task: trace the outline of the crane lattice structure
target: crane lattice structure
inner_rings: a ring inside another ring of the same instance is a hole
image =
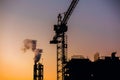
[[[68,9],[65,13],[63,19],[61,14],[58,15],[58,21],[57,25],[54,25],[55,37],[54,35],[53,40],[50,41],[50,44],[56,44],[57,46],[57,80],[66,80],[65,77],[66,76],[65,73],[65,67],[67,60],[67,40],[66,42],[67,37],[65,33],[67,32],[68,28],[67,23],[73,11],[78,3],[79,0],[72,0],[72,1]]]

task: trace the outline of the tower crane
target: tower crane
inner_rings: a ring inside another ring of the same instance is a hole
[[[57,80],[65,80],[65,66],[67,62],[67,40],[66,42],[67,37],[65,33],[67,32],[68,28],[67,23],[72,13],[79,1],[80,0],[72,0],[72,1],[68,9],[65,13],[63,17],[61,14],[58,14],[58,21],[56,25],[54,25],[55,37],[54,35],[53,40],[50,41],[50,44],[56,44],[57,46]]]

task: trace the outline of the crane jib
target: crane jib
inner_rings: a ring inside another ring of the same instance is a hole
[[[63,21],[62,19],[61,24],[67,24],[67,22],[69,19],[72,13],[79,1],[80,0],[73,0],[70,5],[64,16]]]
[[[54,25],[55,36],[54,36],[52,41],[50,41],[51,44],[55,44],[53,43],[57,44],[59,42],[57,40],[59,36],[62,36],[60,35],[66,32],[67,32],[68,28],[67,23],[72,13],[79,1],[80,0],[72,0],[71,4],[70,5],[63,18],[63,20],[61,14],[58,14],[58,24],[56,25]]]

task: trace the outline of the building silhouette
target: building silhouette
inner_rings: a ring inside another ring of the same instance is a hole
[[[97,58],[99,59],[93,62],[87,58],[73,58],[66,64],[65,69],[66,70],[65,75],[66,75],[65,78],[67,80],[120,80],[120,61],[119,57],[117,57],[115,56],[116,52],[113,52],[110,57],[108,56],[107,56],[103,59]]]
[[[34,64],[33,75],[33,80],[43,80],[43,68],[44,68],[42,64],[40,63],[36,63]]]

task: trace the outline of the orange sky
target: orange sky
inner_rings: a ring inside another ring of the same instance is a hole
[[[37,40],[37,48],[39,48],[43,49],[42,60],[41,62],[44,64],[44,80],[56,80],[56,46],[54,45],[49,44],[49,41],[53,38],[54,34],[53,30],[53,26],[57,21],[57,14],[60,12],[64,12],[68,6],[70,2],[67,0],[15,0],[3,0],[6,2],[3,2],[0,11],[3,14],[0,14],[1,19],[0,20],[0,73],[0,80],[33,80],[33,59],[34,55],[33,54],[30,50],[25,53],[24,54],[21,50],[23,44],[23,40],[26,39],[32,39]],[[100,55],[103,56],[110,55],[112,51],[117,51],[119,57],[120,53],[120,44],[119,46],[120,40],[120,17],[118,14],[120,9],[117,8],[117,2],[115,6],[114,3],[116,2],[111,2],[111,3],[104,0],[81,0],[71,17],[68,23],[69,29],[67,33],[68,35],[68,51],[69,57],[73,55],[82,55],[89,58],[93,60],[93,56],[96,52],[100,52]]]

